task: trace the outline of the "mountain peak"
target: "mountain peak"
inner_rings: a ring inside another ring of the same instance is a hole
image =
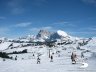
[[[45,30],[40,30],[36,37],[39,39],[39,38],[43,38],[44,39],[48,38],[48,35],[49,37],[51,33],[49,31]]]

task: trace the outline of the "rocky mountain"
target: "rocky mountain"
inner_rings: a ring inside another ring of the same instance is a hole
[[[71,36],[65,32],[61,30],[56,30],[58,31],[54,32],[53,33],[46,30],[40,30],[36,36],[34,35],[29,35],[22,37],[17,38],[19,39],[7,39],[7,41],[14,42],[22,43],[20,42],[24,43],[22,42],[52,42],[53,41],[58,43],[56,44],[60,43],[65,44],[73,44],[71,43],[75,44],[79,44],[80,46],[84,45],[88,43],[90,39],[88,38],[82,38]],[[6,42],[6,38],[2,38],[5,40]]]
[[[51,34],[52,33],[46,30],[40,30],[38,34],[36,36],[37,39],[48,39],[50,36]]]
[[[0,40],[0,44],[3,46],[0,47],[4,46],[4,47],[4,50],[6,48],[7,50],[10,45],[11,44],[13,45],[13,48],[23,47],[21,46],[25,47],[23,46],[39,45],[44,45],[49,46],[47,45],[52,46],[56,46],[60,45],[69,46],[73,47],[74,45],[74,48],[83,48],[81,49],[85,48],[83,49],[88,48],[90,49],[90,46],[92,48],[93,46],[93,49],[95,45],[96,47],[96,38],[81,38],[72,36],[61,30],[59,30],[55,32],[53,32],[53,33],[46,30],[40,30],[36,36],[35,35],[31,35],[20,37],[16,39],[1,38]],[[8,45],[8,47],[5,46],[4,45],[5,43],[7,46],[6,42],[9,43],[11,43],[9,44]]]

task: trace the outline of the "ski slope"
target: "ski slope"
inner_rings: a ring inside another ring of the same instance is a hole
[[[77,51],[78,59],[77,64],[71,64],[71,60],[70,57],[71,53],[69,53],[69,49],[65,50],[62,50],[60,53],[60,57],[58,57],[58,54],[54,54],[53,57],[53,62],[50,62],[50,58],[48,58],[48,54],[46,49],[42,49],[38,50],[34,50],[35,52],[35,56],[33,59],[32,54],[33,53],[18,54],[17,53],[17,58],[16,62],[15,60],[10,60],[6,59],[6,61],[2,61],[4,60],[0,59],[0,72],[96,72],[96,67],[95,69],[96,61],[95,63],[96,58],[94,58],[94,55],[92,58],[88,56],[86,56],[84,57],[89,59],[87,61],[86,59],[86,64],[87,62],[89,66],[88,67],[84,69],[80,68],[82,59],[80,58],[80,54],[78,52],[80,51]],[[41,52],[42,52],[42,55],[40,56],[41,62],[40,64],[36,64],[37,60],[37,56],[36,51]],[[13,56],[14,59],[16,56],[16,54],[11,55],[9,56]],[[55,48],[54,51],[51,52],[55,52]],[[95,59],[92,59],[93,58]]]

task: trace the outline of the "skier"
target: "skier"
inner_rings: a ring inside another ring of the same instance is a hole
[[[37,60],[37,64],[40,64],[40,58],[38,56]]]
[[[33,53],[32,57],[34,60],[35,56],[34,53]]]
[[[72,62],[72,64],[76,64],[76,60],[77,56],[76,54],[72,52],[71,58]]]
[[[49,62],[53,62],[53,56],[51,55],[50,59],[51,57],[51,61]]]
[[[17,56],[16,54],[15,60],[17,60]]]
[[[84,52],[81,52],[81,58],[84,58]]]
[[[34,58],[34,53],[33,56]]]

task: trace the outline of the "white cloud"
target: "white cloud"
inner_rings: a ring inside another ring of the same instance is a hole
[[[28,4],[27,3],[31,5],[40,6],[44,3],[48,1],[46,0],[9,0],[7,4],[8,11],[9,9],[11,13],[14,14],[20,14],[24,12],[25,10],[26,12],[26,7],[24,7]],[[28,2],[29,1],[31,2]]]
[[[96,26],[92,27],[88,27],[82,28],[79,30],[90,31],[96,31]]]
[[[23,4],[25,0],[10,0],[10,2],[9,0],[7,4],[8,6],[8,7],[12,14],[20,14],[24,12]]]
[[[0,15],[0,20],[7,19],[5,17],[1,16]]]
[[[52,23],[55,24],[64,24],[68,22],[54,22],[56,23]]]
[[[86,29],[93,31],[96,31],[96,27],[91,27],[89,28]]]
[[[33,23],[29,22],[24,22],[26,23],[20,23],[15,25],[15,27],[27,27],[31,25]]]
[[[71,32],[69,33],[78,34],[96,34],[96,32],[92,32],[86,31],[82,31],[78,32]]]
[[[79,31],[81,32],[75,31],[71,32],[70,30],[69,34],[81,37],[89,37],[96,36],[96,32],[90,31]]]
[[[96,0],[81,0],[86,3],[96,4]]]
[[[39,28],[32,28],[28,30],[31,31],[35,31],[37,32],[41,29]]]
[[[53,28],[49,26],[47,27],[42,27],[41,29],[49,30]]]
[[[77,25],[64,21],[60,21],[62,22],[56,22],[52,24],[64,25],[62,26],[66,27],[75,27]]]
[[[11,10],[12,14],[20,14],[24,12],[24,8],[20,8],[16,7],[18,8],[14,8]]]
[[[4,32],[9,31],[9,29],[4,27],[0,27],[0,32]]]
[[[9,34],[7,33],[11,30],[8,28],[4,27],[0,27],[0,36],[5,36]]]
[[[54,31],[56,29],[51,28],[53,27],[48,26],[46,27],[34,28],[28,29],[31,31],[38,32],[40,30],[45,30]]]

